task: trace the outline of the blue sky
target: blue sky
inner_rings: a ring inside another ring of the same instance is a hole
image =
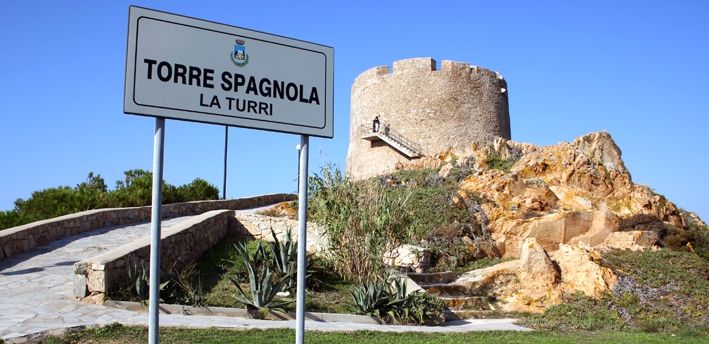
[[[389,1],[319,2],[269,1],[133,1],[1,1],[0,6],[0,33],[3,45],[0,57],[0,146],[3,152],[0,173],[0,209],[11,209],[15,199],[28,197],[34,190],[61,185],[74,185],[84,180],[89,170],[101,174],[111,186],[129,168],[151,169],[154,119],[122,114],[122,105],[128,5],[132,4],[320,43],[335,47],[335,139],[311,138],[311,173],[328,161],[344,167],[348,143],[350,87],[354,78],[367,68],[405,58],[426,56],[468,62],[501,72],[508,82],[513,140],[543,145],[553,144],[598,130],[609,131],[623,151],[623,158],[636,183],[646,184],[684,208],[698,212],[705,220],[709,218],[708,144],[709,116],[709,1],[457,1],[447,2]],[[230,129],[228,197],[270,193],[295,191],[297,135],[234,128]],[[180,185],[200,176],[221,187],[224,127],[167,120],[166,130],[165,180]]]

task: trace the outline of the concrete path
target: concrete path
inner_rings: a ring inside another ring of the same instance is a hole
[[[56,329],[110,324],[116,322],[128,325],[147,325],[147,314],[78,302],[72,295],[73,264],[81,259],[89,258],[142,236],[149,235],[149,223],[133,225],[109,227],[63,238],[28,252],[0,261],[0,338],[9,339]],[[492,320],[475,320],[454,322],[442,327],[391,326],[349,323],[329,323],[309,321],[305,324],[308,329],[327,331],[349,331],[364,330],[406,332],[455,332],[485,330],[527,330],[522,327],[513,324],[514,319],[496,319]],[[173,315],[161,314],[160,319],[161,326],[179,326],[199,328],[220,327],[244,329],[257,328],[294,328],[294,321],[267,321],[226,317]],[[167,228],[186,219],[182,217],[163,221],[163,228]],[[253,213],[256,209],[240,211],[240,213]]]

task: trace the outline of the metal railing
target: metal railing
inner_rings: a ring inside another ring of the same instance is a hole
[[[359,130],[362,135],[374,133],[387,137],[396,142],[405,148],[410,150],[414,153],[418,154],[422,154],[421,146],[418,144],[408,139],[399,133],[393,130],[388,126],[384,125],[380,125],[379,130],[380,131],[374,132],[371,126],[364,125],[360,125]]]

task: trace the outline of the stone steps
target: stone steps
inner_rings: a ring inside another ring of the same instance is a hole
[[[447,320],[458,320],[462,319],[494,317],[499,316],[493,305],[495,299],[489,296],[477,295],[470,295],[469,289],[462,285],[453,283],[458,276],[456,273],[449,271],[444,272],[428,273],[408,273],[407,275],[428,293],[437,297],[443,302],[446,307],[445,314]]]
[[[457,275],[456,273],[449,271],[444,272],[426,273],[408,273],[407,276],[420,285],[423,284],[440,284],[453,282],[456,279]]]
[[[476,319],[495,318],[499,318],[501,314],[498,311],[489,309],[485,310],[463,310],[447,309],[445,312],[445,317],[446,321],[459,320],[469,319],[473,318]]]
[[[466,296],[467,290],[464,286],[460,285],[445,283],[437,283],[435,284],[419,284],[426,292],[432,295],[439,297],[455,297]]]
[[[438,297],[450,310],[490,310],[490,303],[494,300],[487,296],[459,296],[457,297]]]

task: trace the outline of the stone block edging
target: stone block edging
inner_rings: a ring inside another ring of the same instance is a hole
[[[140,207],[95,209],[61,216],[6,229],[0,231],[0,260],[32,249],[63,237],[109,226],[122,225],[146,221],[150,220],[151,206]],[[295,200],[295,195],[281,193],[227,200],[214,200],[177,203],[162,205],[162,217],[167,218],[196,215],[209,211],[221,209],[235,210],[262,206],[279,202]]]
[[[160,313],[165,314],[199,315],[210,316],[221,316],[243,318],[250,318],[246,310],[242,308],[216,307],[196,307],[184,305],[166,304],[160,304]],[[374,317],[364,315],[314,312],[305,312],[305,319],[309,320],[325,322],[346,322],[366,324],[383,324],[380,320]],[[104,306],[137,312],[147,312],[148,308],[147,304],[136,302],[108,300],[104,304]],[[269,316],[273,320],[295,320],[295,312],[288,313],[271,310]]]

